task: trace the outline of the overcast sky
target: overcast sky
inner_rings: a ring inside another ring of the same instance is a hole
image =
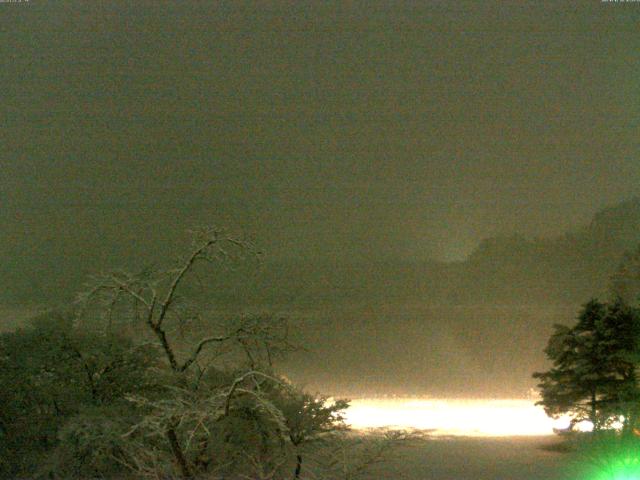
[[[586,223],[597,209],[640,193],[639,121],[640,77],[640,3],[604,3],[597,0],[542,2],[393,1],[199,2],[191,1],[81,2],[32,0],[26,3],[0,3],[0,198],[4,240],[14,244],[31,237],[56,243],[72,237],[90,242],[116,237],[131,242],[196,223],[213,222],[250,231],[274,257],[383,257],[460,259],[482,238],[504,232],[547,237]]]

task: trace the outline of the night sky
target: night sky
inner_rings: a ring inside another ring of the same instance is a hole
[[[517,231],[529,236],[558,235],[588,221],[596,210],[639,193],[640,8],[634,3],[447,1],[290,2],[190,1],[82,2],[36,0],[0,4],[0,119],[0,197],[4,252],[17,252],[22,244],[68,256],[104,241],[140,249],[148,239],[173,239],[174,232],[197,223],[213,223],[249,231],[274,258],[463,259],[484,237]]]

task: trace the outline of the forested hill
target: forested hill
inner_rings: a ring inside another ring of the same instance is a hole
[[[527,238],[517,235],[484,239],[466,260],[452,263],[397,260],[348,261],[343,258],[272,260],[267,255],[258,273],[246,267],[228,271],[209,281],[213,287],[206,291],[207,298],[220,304],[272,304],[291,305],[338,301],[361,302],[413,301],[440,304],[497,304],[582,303],[592,296],[604,295],[609,285],[609,280],[622,260],[624,253],[636,249],[640,243],[640,196],[598,212],[588,225],[558,237],[548,238]],[[24,243],[12,242],[12,233],[5,231],[0,251],[0,302],[7,304],[66,302],[78,290],[88,273],[131,265],[135,268],[171,257],[176,236],[169,239],[144,236],[133,242],[124,242],[122,236],[95,233],[89,244],[66,231],[64,241],[55,239],[57,232],[51,231],[30,236]],[[76,232],[79,237],[87,233]]]
[[[595,296],[603,297],[609,294],[611,277],[619,267],[626,252],[635,251],[640,245],[640,196],[598,212],[588,225],[558,237],[546,238],[529,238],[519,235],[490,238],[483,240],[465,261],[452,263],[433,262],[429,263],[388,262],[353,263],[337,262],[330,266],[278,265],[281,271],[272,278],[273,284],[290,283],[288,291],[300,290],[301,278],[307,279],[304,283],[310,298],[321,298],[329,293],[333,298],[357,299],[366,302],[392,300],[414,301],[441,304],[580,304]]]
[[[464,298],[504,300],[521,299],[533,301],[545,300],[563,302],[585,302],[590,296],[606,294],[609,287],[611,275],[618,269],[625,253],[635,250],[640,244],[640,197],[603,210],[596,214],[590,224],[574,232],[569,232],[561,237],[534,239],[517,236],[487,239],[481,242],[469,258],[460,267],[460,274],[465,280],[459,293]]]

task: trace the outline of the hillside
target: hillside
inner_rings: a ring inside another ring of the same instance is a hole
[[[640,242],[640,196],[596,213],[589,225],[554,238],[529,238],[519,235],[484,239],[465,261],[452,263],[393,260],[350,261],[341,258],[272,260],[267,257],[258,272],[248,268],[227,271],[219,277],[208,279],[211,286],[204,294],[209,301],[224,305],[255,304],[288,305],[342,301],[382,302],[390,300],[415,301],[438,304],[508,304],[551,303],[574,304],[607,291],[610,278],[622,260],[624,253],[635,249]],[[68,300],[81,286],[85,276],[96,271],[133,265],[137,268],[159,258],[171,259],[171,248],[159,238],[147,237],[136,240],[133,247],[126,243],[114,241],[114,235],[95,236],[89,246],[67,233],[57,240],[55,231],[31,235],[25,244],[12,244],[12,235],[4,235],[0,252],[0,302],[7,304],[48,303]],[[179,239],[174,232],[167,242]]]
[[[432,262],[338,262],[329,265],[279,264],[266,269],[267,284],[276,292],[277,286],[288,286],[283,291],[302,291],[310,299],[334,298],[367,301],[402,300],[441,304],[573,304],[582,303],[592,296],[608,295],[611,277],[621,263],[625,253],[636,249],[640,243],[640,196],[596,213],[590,224],[561,236],[549,238],[529,238],[519,235],[484,239],[465,261],[452,263]]]

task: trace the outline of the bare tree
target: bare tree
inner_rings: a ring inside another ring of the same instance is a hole
[[[406,436],[388,433],[365,442],[344,434],[348,429],[342,419],[349,402],[342,400],[332,402],[324,396],[307,394],[275,373],[275,361],[298,348],[290,341],[289,320],[280,314],[240,314],[222,324],[214,324],[202,304],[193,300],[194,288],[202,275],[219,275],[242,260],[255,260],[259,257],[252,244],[214,229],[195,231],[192,248],[174,268],[164,270],[148,268],[134,274],[120,271],[96,276],[78,299],[84,321],[101,323],[106,334],[125,328],[137,336],[144,334],[143,344],[151,342],[156,345],[164,359],[162,368],[157,371],[158,387],[154,395],[130,394],[125,397],[139,413],[139,418],[120,434],[122,443],[114,459],[139,476],[150,478],[193,478],[205,475],[211,478],[244,478],[270,480],[338,477],[351,480],[375,464]]]
[[[257,258],[257,253],[251,243],[234,237],[215,229],[203,229],[195,232],[193,246],[189,254],[173,269],[155,271],[147,269],[137,274],[115,272],[94,277],[88,289],[79,296],[78,301],[85,309],[95,301],[102,310],[107,330],[114,328],[114,317],[138,328],[143,327],[159,345],[173,374],[187,378],[186,374],[210,345],[236,342],[241,345],[255,367],[252,351],[266,351],[267,357],[271,360],[273,352],[286,349],[286,336],[281,343],[278,336],[271,333],[273,327],[248,318],[238,324],[231,330],[220,334],[201,337],[183,348],[176,347],[175,335],[171,336],[185,321],[185,311],[191,319],[202,314],[182,298],[180,292],[189,278],[195,279],[196,269],[201,265],[215,269],[226,263],[232,263],[244,258]],[[151,411],[138,426],[156,434],[161,433],[165,437],[181,476],[187,478],[194,476],[194,467],[189,458],[190,441],[207,423],[218,415],[218,409],[212,407],[220,402],[223,407],[221,415],[229,415],[231,399],[236,396],[252,394],[258,401],[263,399],[255,393],[257,382],[251,389],[242,387],[243,382],[264,374],[253,370],[233,379],[226,394],[216,389],[206,400],[207,409],[192,429],[186,445],[181,440],[186,418],[190,418],[203,410],[196,408],[196,404],[202,406],[202,402],[189,403],[184,395],[174,395],[155,403],[139,397],[132,397],[133,401]],[[137,464],[145,463],[139,459],[144,456],[138,455]],[[205,373],[200,369],[198,380]]]
[[[328,458],[323,461],[324,469],[324,478],[328,478],[344,480],[354,480],[368,478],[372,478],[372,474],[376,467],[385,463],[392,457],[398,455],[399,451],[424,437],[422,433],[418,431],[380,429],[376,431],[372,431],[365,435],[340,435],[327,450]]]
[[[144,325],[161,347],[172,370],[177,373],[183,372],[193,365],[207,346],[245,337],[250,333],[241,325],[235,330],[224,334],[207,336],[199,339],[181,358],[168,333],[177,326],[181,326],[189,319],[200,317],[202,312],[192,308],[178,293],[190,276],[195,278],[196,268],[202,264],[217,272],[224,263],[232,263],[245,258],[258,258],[258,254],[251,242],[237,238],[215,229],[201,229],[193,232],[193,249],[175,268],[158,271],[147,269],[135,274],[120,271],[95,276],[89,284],[89,288],[78,296],[79,304],[85,309],[93,302],[97,302],[107,320],[106,328],[113,328],[114,315],[124,316],[125,320],[137,327]]]

